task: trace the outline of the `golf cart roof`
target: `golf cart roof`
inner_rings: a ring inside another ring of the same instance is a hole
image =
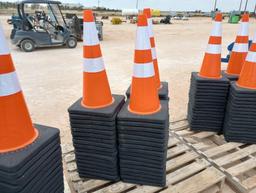
[[[24,0],[18,3],[21,4],[27,4],[31,3],[34,4],[32,3],[45,4],[61,4],[61,2],[60,1],[48,0]]]

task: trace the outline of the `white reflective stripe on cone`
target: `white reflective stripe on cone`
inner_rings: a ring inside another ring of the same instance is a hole
[[[88,73],[92,72],[90,73],[100,72],[104,70],[105,70],[104,62],[102,57],[98,58],[84,58],[84,65],[83,63],[84,70],[83,68],[84,72],[90,72]]]
[[[246,59],[246,61],[256,63],[256,52],[250,52],[252,51],[248,52]]]
[[[248,36],[249,34],[249,22],[241,22],[239,31],[238,32],[238,36]]]
[[[153,28],[152,18],[149,18],[147,19],[148,23],[149,37],[154,37]]]
[[[83,45],[87,46],[91,46],[98,45],[99,43],[98,32],[96,28],[95,22],[84,22],[83,25],[84,26],[83,33]]]
[[[6,55],[10,54],[10,52],[7,42],[5,38],[5,36],[1,23],[0,24],[0,55]]]
[[[208,44],[206,51],[206,53],[213,54],[221,54],[221,45],[217,44]]]
[[[16,72],[10,72],[12,73],[0,74],[0,97],[7,96],[17,93],[21,91],[21,89],[17,76]]]
[[[151,46],[149,36],[148,27],[138,27],[137,29],[136,44],[135,49],[138,50],[147,50],[151,49]]]
[[[151,51],[152,49],[152,56],[153,60],[156,59],[157,59],[156,48],[152,48]]]
[[[211,32],[211,36],[220,37],[222,36],[222,23],[220,22],[216,22],[215,21],[214,26]]]
[[[243,52],[248,52],[248,44],[246,43],[235,43],[233,47],[232,51],[236,52],[240,52],[245,53]]]
[[[140,63],[135,63],[133,69],[133,77],[140,78],[146,78],[153,77],[155,75],[153,62],[149,62],[151,63],[138,64]]]

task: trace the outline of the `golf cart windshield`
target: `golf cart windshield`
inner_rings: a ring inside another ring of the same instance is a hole
[[[66,24],[62,14],[58,3],[49,3],[51,2],[45,3],[40,3],[34,2],[36,3],[32,3],[28,2],[30,3],[24,3],[22,6],[22,14],[24,18],[28,18],[27,19],[33,27],[35,27],[40,26],[44,28],[47,26],[42,26],[42,21],[44,25],[50,25],[53,27],[61,26],[65,26]]]
[[[56,24],[60,26],[64,26],[65,24],[65,20],[64,22],[63,16],[61,12],[60,8],[58,4],[48,4],[48,9],[51,9],[49,10],[51,19],[56,22]]]

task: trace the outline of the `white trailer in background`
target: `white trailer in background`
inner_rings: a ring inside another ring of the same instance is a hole
[[[139,10],[137,9],[123,9],[122,12],[122,16],[137,16],[139,14]]]
[[[136,20],[137,17],[139,13],[139,10],[137,9],[123,9],[122,12],[122,16],[126,17],[126,19],[131,20]]]

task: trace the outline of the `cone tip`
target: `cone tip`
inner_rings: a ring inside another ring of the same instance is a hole
[[[94,16],[92,10],[84,10],[83,17],[84,22],[94,22]]]
[[[144,14],[148,17],[146,18],[151,18],[152,17],[151,13],[151,9],[149,8],[144,8],[143,13]]]
[[[221,22],[222,20],[222,13],[221,12],[217,12],[215,17],[215,21]]]
[[[242,22],[249,22],[249,14],[248,13],[244,13],[242,16]]]
[[[138,26],[142,27],[143,26],[148,26],[147,20],[147,16],[144,14],[140,14],[138,17]]]

